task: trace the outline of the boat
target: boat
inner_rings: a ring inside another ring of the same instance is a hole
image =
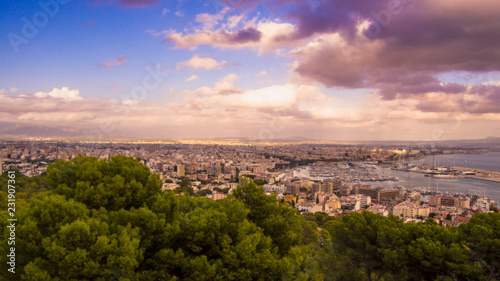
[[[426,175],[426,176],[434,178],[443,179],[448,179],[457,178],[457,176],[452,174],[432,174],[430,175]]]

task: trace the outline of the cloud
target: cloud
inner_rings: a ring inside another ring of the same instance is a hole
[[[208,96],[225,95],[239,93],[242,91],[234,86],[235,82],[239,79],[238,75],[233,73],[225,76],[220,80],[216,82],[213,88],[206,87],[206,86],[197,89],[193,92],[197,96]]]
[[[293,65],[296,72],[302,76],[320,82],[329,87],[366,88],[378,88],[382,96],[388,100],[400,94],[426,93],[434,91],[440,91],[451,94],[463,91],[466,85],[441,83],[436,77],[440,73],[455,71],[482,73],[500,70],[500,56],[498,51],[500,44],[500,23],[496,19],[500,14],[500,2],[488,0],[473,3],[469,1],[427,1],[416,2],[403,7],[399,13],[390,13],[387,4],[381,5],[379,1],[362,1],[346,3],[343,9],[339,10],[345,17],[332,17],[331,21],[320,16],[334,10],[338,1],[325,1],[316,9],[299,10],[290,17],[297,20],[299,33],[303,36],[322,33],[305,46],[295,49],[291,54],[295,60]],[[352,15],[365,21],[353,21]]]
[[[112,84],[106,85],[106,88],[120,88],[123,86],[119,83],[116,83]]]
[[[477,115],[494,113],[495,114],[500,113],[500,87],[493,85],[469,85],[462,91],[451,95],[444,92],[429,92],[424,94],[414,95],[409,95],[400,98],[416,101],[415,109],[422,112],[436,112],[457,113],[466,114],[468,113]]]
[[[211,58],[207,58],[201,57],[197,54],[190,59],[190,60],[178,63],[177,68],[178,70],[182,70],[187,68],[196,69],[202,69],[209,70],[220,69],[224,68],[229,65],[226,61],[218,62],[215,60]]]
[[[223,19],[225,15],[229,10],[229,8],[225,7],[222,11],[216,14],[201,13],[201,14],[196,15],[195,20],[197,22],[203,24],[205,28],[209,29],[216,25],[219,21]]]
[[[326,89],[318,85],[308,85],[289,83],[259,88],[242,89],[235,86],[238,76],[230,73],[218,81],[211,87],[202,87],[193,91],[185,90],[177,94],[176,102],[162,103],[139,102],[131,100],[119,101],[96,98],[88,99],[79,96],[78,90],[70,90],[65,87],[47,93],[43,92],[13,96],[0,95],[0,124],[19,124],[23,126],[42,126],[71,128],[84,134],[109,136],[114,133],[123,133],[137,137],[145,136],[172,137],[176,138],[183,137],[248,136],[257,138],[263,130],[271,131],[275,137],[283,136],[312,135],[319,139],[386,139],[388,133],[396,139],[416,139],[428,137],[435,128],[443,128],[449,138],[459,137],[462,130],[475,133],[474,138],[481,137],[488,132],[487,127],[500,121],[497,105],[500,99],[498,85],[471,85],[463,92],[453,94],[451,101],[443,92],[410,95],[403,99],[385,100],[375,93],[359,102],[353,102],[325,93]],[[114,128],[105,131],[101,128]],[[165,118],[171,122],[165,123]]]
[[[248,48],[258,49],[260,52],[277,51],[297,47],[306,42],[308,38],[296,38],[294,34],[297,32],[296,28],[293,24],[284,22],[268,20],[264,19],[258,22],[254,20],[245,23],[243,27],[237,30],[229,30],[224,26],[215,30],[204,28],[196,29],[192,32],[186,34],[170,30],[165,37],[163,42],[175,42],[175,48],[194,50],[201,45],[210,45],[216,47],[235,49]],[[235,23],[230,21],[227,26],[231,26]]]
[[[263,70],[265,71],[258,72],[260,73],[255,74],[256,77],[263,76],[265,76],[267,73],[267,71]]]
[[[205,30],[200,30],[194,33],[185,35],[181,33],[171,32],[165,37],[164,42],[175,42],[175,48],[195,49],[200,45],[209,45],[233,48],[240,48],[250,46],[257,47],[262,35],[261,32],[251,27],[232,32],[221,29],[215,31]]]
[[[90,4],[90,5],[109,6],[116,6],[124,8],[142,8],[158,6],[161,2],[161,0],[90,0],[86,2]]]
[[[234,15],[229,17],[227,22],[227,26],[229,29],[233,29],[234,28],[243,20],[244,16],[245,15]]]
[[[159,0],[120,0],[119,2],[119,6],[129,8],[141,8],[148,7],[157,6],[159,5],[161,1]]]
[[[60,99],[68,101],[78,100],[82,100],[82,98],[79,94],[79,90],[71,90],[70,91],[68,87],[63,87],[60,89],[55,88],[50,92],[38,92],[33,94],[34,97],[41,99],[45,98],[49,98]]]
[[[10,92],[10,93],[14,93],[18,91],[18,88],[14,87],[9,88],[11,89],[0,89],[0,95]]]
[[[297,93],[291,85],[275,85],[270,87],[236,93],[230,93],[222,97],[221,95],[213,96],[209,99],[204,101],[204,102],[216,105],[222,105],[237,108],[256,108],[260,109],[285,108],[292,106],[297,103]]]
[[[181,11],[179,10],[175,12],[175,15],[179,17],[184,17],[184,13]]]
[[[109,60],[101,63],[97,63],[98,66],[100,67],[107,68],[111,66],[118,66],[128,61],[128,58],[123,55],[121,55],[116,58],[117,59],[111,60]]]
[[[193,81],[200,78],[199,77],[198,75],[193,75],[189,77],[184,81],[188,82]]]
[[[261,3],[275,12],[276,19],[256,18],[245,22],[239,30],[230,30],[241,23],[240,15],[229,17],[226,23],[217,29],[201,27],[182,32],[170,31],[165,38],[165,42],[175,42],[175,48],[195,49],[202,45],[233,49],[254,48],[260,52],[277,51],[291,56],[294,73],[304,81],[319,82],[328,87],[340,87],[352,89],[375,89],[383,98],[388,100],[410,94],[437,92],[452,94],[464,91],[466,84],[442,82],[437,78],[439,74],[456,71],[482,74],[500,70],[500,23],[497,19],[500,15],[500,2],[493,0],[481,0],[477,3],[465,0],[421,1],[378,1],[364,0],[347,2],[343,0],[323,0],[312,2],[293,0],[279,1],[245,1],[231,6],[235,8],[252,7],[257,3]]]

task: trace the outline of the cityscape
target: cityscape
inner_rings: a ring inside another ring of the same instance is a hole
[[[351,212],[366,210],[386,216],[392,214],[410,221],[423,221],[431,215],[441,224],[449,214],[446,224],[457,225],[479,212],[486,212],[497,208],[498,192],[494,192],[494,198],[485,190],[475,189],[460,193],[440,192],[434,182],[426,186],[403,186],[398,177],[384,174],[392,170],[422,174],[426,177],[442,179],[465,178],[489,181],[496,187],[500,187],[500,170],[488,170],[439,164],[419,165],[411,163],[428,156],[434,158],[443,155],[495,153],[500,156],[500,146],[481,146],[463,147],[450,145],[441,147],[430,145],[385,145],[381,146],[348,144],[280,143],[255,145],[242,142],[234,146],[235,140],[217,140],[207,141],[186,140],[169,143],[143,143],[139,142],[121,143],[92,143],[12,141],[3,143],[0,150],[3,155],[1,171],[16,170],[28,177],[39,176],[47,173],[47,165],[52,164],[57,160],[70,161],[79,156],[94,157],[99,160],[108,161],[114,156],[119,155],[136,158],[163,182],[162,190],[184,192],[187,187],[190,195],[205,196],[214,200],[223,199],[247,179],[251,178],[262,186],[268,195],[274,194],[301,212],[321,212],[338,217]],[[381,187],[380,182],[395,182],[392,188]],[[214,141],[219,144],[206,144]]]

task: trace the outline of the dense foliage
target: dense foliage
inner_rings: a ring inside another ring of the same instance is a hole
[[[16,274],[7,273],[6,255],[0,256],[1,280],[495,280],[499,278],[500,254],[500,213],[480,214],[473,217],[470,222],[457,228],[445,228],[430,220],[423,223],[405,224],[396,217],[383,217],[369,212],[357,213],[335,219],[323,213],[299,215],[295,209],[273,196],[265,196],[263,188],[250,180],[236,189],[227,199],[216,201],[206,198],[161,191],[162,182],[137,160],[117,155],[108,162],[88,157],[78,157],[69,162],[58,161],[48,168],[47,176],[30,179],[17,175],[18,195],[22,203],[16,214],[18,221],[16,228]],[[2,210],[0,221],[1,253],[7,253],[6,211]]]

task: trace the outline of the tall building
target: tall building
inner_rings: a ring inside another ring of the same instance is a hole
[[[434,207],[436,206],[440,206],[441,204],[441,196],[431,196],[429,199],[429,205]]]
[[[0,154],[0,175],[4,174],[3,173],[3,156],[4,155]]]
[[[221,174],[222,170],[221,167],[221,163],[217,162],[214,165],[214,171],[215,175],[217,175]]]
[[[458,198],[452,197],[447,197],[443,196],[442,198],[441,196],[441,206],[443,206],[456,207],[459,200]]]
[[[340,189],[342,186],[342,180],[340,179],[328,179],[323,182],[326,182],[331,183],[331,188],[330,193],[337,192],[335,191],[340,191]]]
[[[297,194],[301,191],[300,190],[301,185],[299,181],[296,181],[292,182],[287,182],[286,185],[286,192],[292,194]]]
[[[353,185],[354,190],[354,194],[361,194],[365,195],[370,196],[372,200],[375,200],[380,201],[379,192],[379,190],[368,185],[364,185],[356,184],[357,185]]]
[[[179,164],[175,166],[175,170],[176,168],[175,172],[177,172],[178,176],[184,176],[185,174],[185,166],[183,164]]]

